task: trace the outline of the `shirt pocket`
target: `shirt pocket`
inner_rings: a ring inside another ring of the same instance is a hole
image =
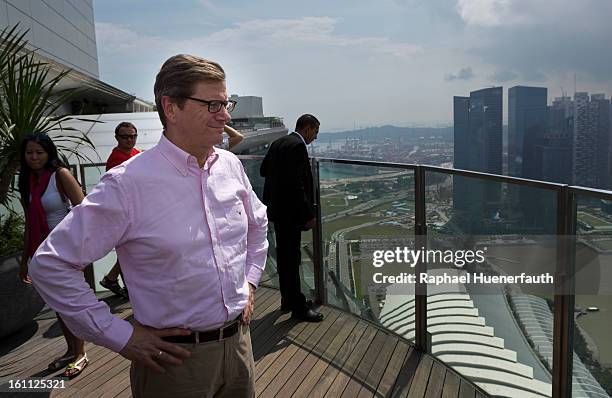
[[[225,179],[216,186],[213,190],[216,203],[218,207],[214,213],[218,215],[222,222],[223,229],[220,231],[226,243],[234,243],[242,239],[246,239],[246,235],[248,228],[248,219],[243,200],[246,194],[246,190],[239,180],[230,177]]]

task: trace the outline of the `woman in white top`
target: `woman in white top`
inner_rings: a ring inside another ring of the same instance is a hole
[[[56,146],[47,134],[40,133],[26,135],[22,143],[21,150],[21,165],[19,181],[19,189],[22,203],[26,216],[25,239],[25,246],[20,269],[20,278],[23,283],[31,283],[27,268],[28,261],[51,230],[57,226],[68,213],[71,205],[76,206],[85,198],[78,183],[59,158]],[[80,374],[89,361],[84,351],[84,341],[73,335],[57,313],[58,320],[67,343],[67,350],[65,354],[55,359],[49,366],[49,370],[54,371],[66,366],[64,376],[73,377]]]

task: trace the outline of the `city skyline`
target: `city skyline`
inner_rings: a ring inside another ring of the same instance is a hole
[[[541,1],[536,5],[524,0],[439,0],[433,1],[405,0],[386,0],[373,4],[363,1],[333,3],[316,1],[308,6],[269,0],[255,4],[239,1],[229,5],[203,0],[173,4],[135,0],[130,2],[98,1],[94,3],[101,79],[151,101],[154,76],[164,59],[178,52],[190,52],[217,60],[225,67],[228,75],[228,94],[263,96],[265,114],[283,117],[290,127],[300,113],[307,112],[317,114],[322,122],[322,131],[348,130],[356,126],[452,124],[452,97],[479,87],[527,85],[547,86],[551,100],[565,93],[573,93],[575,76],[578,91],[612,93],[612,55],[607,49],[612,33],[605,16],[612,15],[612,4],[588,0],[578,5],[568,1]]]

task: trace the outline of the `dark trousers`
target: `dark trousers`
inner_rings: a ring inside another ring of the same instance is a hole
[[[301,250],[300,246],[301,238],[301,227],[292,224],[275,222],[274,227],[276,238],[277,266],[278,271],[282,305],[287,307],[294,311],[304,311],[306,299],[301,290],[299,267],[301,263]]]

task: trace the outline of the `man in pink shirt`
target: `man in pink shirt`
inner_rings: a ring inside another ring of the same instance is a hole
[[[135,397],[200,396],[254,397],[254,365],[248,326],[253,309],[254,295],[265,265],[268,244],[266,209],[254,193],[240,161],[231,153],[213,148],[221,141],[223,129],[236,103],[227,100],[224,70],[217,63],[189,55],[177,55],[167,60],[157,75],[154,90],[157,109],[165,130],[157,146],[117,166],[104,175],[96,188],[54,230],[39,248],[32,261],[30,272],[34,285],[48,304],[59,313],[72,331],[81,338],[109,348],[132,360],[131,376],[132,392]],[[135,322],[131,324],[112,315],[105,303],[99,302],[84,280],[81,269],[103,256],[114,247],[120,260],[133,307]]]

